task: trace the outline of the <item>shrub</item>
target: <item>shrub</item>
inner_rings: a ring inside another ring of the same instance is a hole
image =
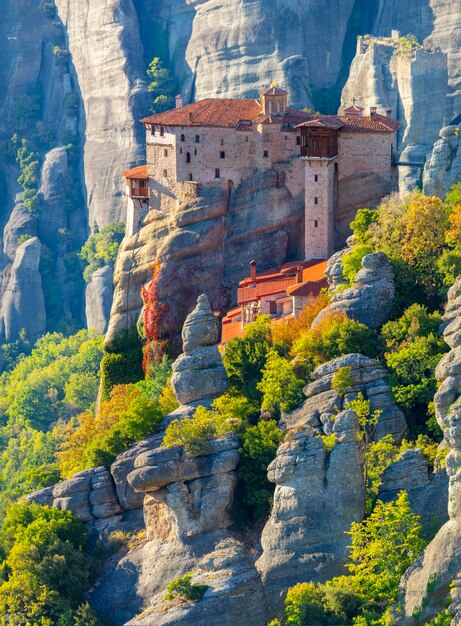
[[[171,582],[167,587],[167,592],[164,598],[166,600],[172,600],[177,598],[187,602],[197,602],[201,600],[208,588],[208,585],[194,584],[191,582],[194,573],[190,572]]]
[[[248,427],[241,436],[241,458],[237,474],[238,479],[232,513],[234,520],[239,526],[243,526],[262,517],[269,512],[270,500],[274,491],[274,485],[267,480],[267,467],[275,457],[278,447],[282,441],[283,435],[274,420],[258,422],[255,426]]]
[[[352,380],[351,376],[352,366],[347,366],[339,369],[334,375],[332,381],[332,388],[336,390],[341,397],[343,397],[347,391],[352,385]]]
[[[84,278],[86,282],[89,282],[93,273],[97,270],[107,265],[114,267],[119,247],[125,233],[125,225],[121,223],[111,224],[105,227],[100,231],[90,236],[80,251],[79,256],[84,266]]]
[[[347,318],[345,314],[332,314],[322,320],[319,324],[302,335],[293,345],[292,354],[298,361],[302,363],[308,372],[313,371],[318,365],[343,355],[357,352],[372,357],[376,357],[380,350],[380,339],[376,332],[363,324]]]
[[[167,428],[164,436],[163,443],[166,447],[183,446],[187,454],[192,457],[199,456],[203,454],[207,454],[210,450],[210,442],[215,439],[236,431],[238,423],[234,424],[217,411],[209,410],[204,407],[199,406],[191,419],[176,419],[171,422]]]
[[[293,365],[286,359],[280,356],[275,349],[271,349],[268,353],[265,367],[262,373],[262,380],[257,386],[263,395],[261,410],[270,412],[274,417],[279,417],[281,412],[287,412],[297,407],[301,402],[303,398],[302,390],[304,383],[298,379],[295,373]]]
[[[391,349],[400,347],[405,342],[412,341],[418,337],[423,337],[437,333],[442,321],[441,315],[437,312],[429,313],[426,307],[415,303],[406,309],[403,314],[399,319],[386,323],[381,330],[381,334],[386,342],[386,347]]]
[[[32,151],[29,147],[29,143],[23,138],[20,143],[19,140],[14,142],[17,146],[17,156],[16,160],[20,168],[20,175],[18,179],[18,184],[22,187],[23,193],[23,202],[29,212],[33,215],[37,215],[39,211],[39,202],[38,193],[40,173],[40,155]]]
[[[370,226],[378,219],[378,211],[365,208],[357,211],[355,218],[349,225],[360,244],[365,244],[370,239]]]
[[[352,247],[351,251],[343,255],[342,260],[343,272],[343,276],[348,280],[350,285],[352,285],[358,272],[361,268],[362,260],[365,255],[369,254],[374,250],[369,245],[362,244]]]

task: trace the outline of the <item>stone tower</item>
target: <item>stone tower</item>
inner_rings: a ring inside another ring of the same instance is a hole
[[[311,121],[301,126],[301,157],[305,165],[305,259],[328,259],[334,251],[334,221],[337,202],[338,156],[338,130],[343,124],[335,118],[325,118]]]

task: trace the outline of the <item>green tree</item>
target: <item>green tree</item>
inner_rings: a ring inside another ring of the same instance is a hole
[[[262,398],[258,385],[262,378],[262,374],[272,342],[271,337],[270,316],[264,315],[259,317],[255,322],[246,326],[243,337],[231,339],[227,344],[223,357],[224,364],[228,374],[231,387],[238,395],[242,394],[252,401],[261,402]]]
[[[125,226],[122,222],[114,224],[110,224],[98,232],[90,236],[80,251],[79,256],[84,266],[84,278],[86,282],[89,282],[93,273],[97,270],[107,265],[114,267],[119,247],[125,233]]]
[[[350,226],[359,243],[363,244],[367,243],[370,238],[370,226],[378,219],[378,211],[365,208],[357,211],[355,218],[351,223]]]
[[[176,81],[172,78],[168,69],[164,67],[159,57],[155,57],[150,64],[147,71],[147,75],[150,81],[148,85],[148,90],[152,98],[152,103],[151,108],[154,113],[159,113],[169,109],[174,108],[175,104],[174,98],[176,89]]]
[[[355,246],[342,257],[343,273],[344,276],[349,282],[352,285],[358,272],[361,268],[362,260],[365,255],[370,254],[374,250],[368,245],[364,244],[360,244]]]
[[[263,394],[261,410],[268,412],[275,417],[279,417],[281,412],[285,413],[297,407],[301,402],[303,398],[302,390],[304,383],[298,379],[295,373],[294,365],[284,358],[280,356],[276,350],[273,348],[268,351],[265,367],[262,372],[262,380],[257,386],[258,390]]]

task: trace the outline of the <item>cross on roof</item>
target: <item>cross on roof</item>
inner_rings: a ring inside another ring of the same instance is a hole
[[[352,101],[353,106],[355,106],[355,105],[357,101],[358,100],[354,97],[353,96]]]

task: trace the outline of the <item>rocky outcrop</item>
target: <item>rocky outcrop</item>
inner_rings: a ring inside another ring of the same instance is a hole
[[[440,384],[434,399],[437,421],[444,431],[445,439],[449,449],[446,459],[447,473],[449,477],[448,500],[448,513],[449,519],[439,531],[420,557],[407,571],[401,581],[402,604],[404,609],[402,623],[410,623],[414,610],[423,606],[423,617],[428,617],[440,608],[426,599],[429,578],[436,583],[432,584],[436,599],[448,594],[450,583],[459,577],[461,570],[461,394],[461,337],[454,330],[461,322],[461,277],[456,282],[450,290],[445,322],[444,335],[451,348],[450,352],[443,356],[436,370],[436,377]],[[456,626],[456,619],[452,624]]]
[[[103,467],[78,472],[70,479],[59,483],[53,487],[32,494],[26,497],[27,501],[35,502],[42,505],[46,504],[62,510],[70,510],[85,522],[97,519],[102,519],[118,517],[112,521],[122,521],[120,515],[122,511],[117,499],[113,480],[109,471]]]
[[[400,38],[400,33],[396,33],[391,37],[377,37],[370,35],[359,37],[356,55],[351,65],[348,80],[341,95],[341,110],[348,107],[354,102],[364,108],[367,115],[371,107],[377,107],[379,114],[386,115],[390,111],[392,117],[401,123],[396,156],[401,163],[413,163],[422,165],[436,138],[444,119],[448,86],[447,59],[444,53],[419,46],[411,50],[403,47]],[[407,167],[399,166],[399,190],[404,193],[411,190],[420,179],[421,167]],[[432,103],[431,107],[426,106],[428,102]]]
[[[334,313],[345,313],[348,317],[364,324],[371,328],[378,328],[388,320],[395,294],[394,273],[386,255],[382,251],[363,256],[362,266],[355,278],[354,283],[351,287],[333,293],[330,305],[318,314],[313,323],[314,328],[325,317]],[[345,253],[338,253],[331,258],[328,265],[327,274],[331,286],[340,284],[339,281],[342,274],[342,258]]]
[[[356,399],[359,392],[370,402],[370,412],[380,411],[378,422],[374,432],[374,439],[378,440],[387,434],[392,434],[396,440],[400,440],[407,430],[405,417],[395,400],[387,381],[387,370],[375,360],[359,354],[350,354],[338,358],[318,367],[311,376],[315,380],[304,387],[304,393],[307,399],[298,409],[282,417],[282,423],[287,430],[308,426],[313,428],[314,432],[330,434],[335,415],[346,408],[349,402]],[[351,384],[342,396],[333,386],[333,379],[336,373],[343,368],[348,368]]]
[[[85,304],[86,324],[89,329],[94,328],[101,334],[105,333],[108,327],[113,296],[113,271],[111,267],[106,266],[97,270],[93,273],[89,282],[87,285],[85,295]]]
[[[459,137],[460,125],[452,125],[444,128],[440,131],[440,139],[435,142],[431,153],[425,165],[423,176],[423,190],[426,195],[435,195],[444,198],[454,184],[458,183],[461,177],[461,150],[459,150]]]
[[[41,173],[41,185],[39,191],[42,201],[42,212],[47,218],[39,221],[39,236],[41,241],[53,249],[56,245],[59,231],[67,228],[68,224],[66,211],[68,166],[67,150],[63,147],[57,147],[48,152],[45,157]]]
[[[279,608],[282,594],[291,586],[300,581],[323,581],[343,573],[349,540],[346,534],[352,522],[361,520],[365,510],[365,490],[364,486],[362,448],[357,436],[358,424],[354,411],[341,411],[331,423],[336,442],[330,454],[326,451],[323,441],[309,425],[297,427],[289,431],[285,442],[278,449],[276,458],[268,467],[268,479],[276,484],[271,515],[263,531],[261,541],[263,553],[257,563],[270,605],[273,610]]]
[[[40,240],[36,237],[32,237],[17,247],[8,283],[2,298],[2,307],[0,315],[0,338],[4,338],[8,342],[17,340],[21,330],[25,329],[30,339],[36,339],[45,332],[46,320],[45,305],[39,268],[41,248]]]
[[[260,269],[273,267],[283,262],[291,255],[300,256],[303,250],[302,229],[304,210],[304,198],[302,190],[290,190],[289,180],[285,179],[286,164],[280,171],[270,170],[251,176],[230,192],[217,188],[199,188],[195,191],[186,185],[183,189],[183,200],[173,214],[166,215],[151,211],[139,233],[133,237],[126,237],[121,245],[114,274],[115,290],[106,344],[110,348],[115,338],[133,327],[142,309],[141,289],[152,278],[152,267],[157,259],[160,264],[157,282],[158,301],[164,312],[162,316],[162,329],[169,334],[177,333],[200,293],[206,293],[214,311],[225,312],[235,297],[238,282],[248,274],[247,264],[253,258],[257,258]],[[261,206],[272,206],[271,211],[260,211]],[[292,167],[302,167],[298,157]]]
[[[37,235],[37,227],[36,220],[32,214],[28,211],[23,202],[23,193],[16,195],[15,205],[3,232],[3,250],[6,263],[13,262],[15,257],[16,252],[18,245],[18,239],[21,237],[33,237]]]
[[[429,537],[433,536],[448,519],[447,507],[448,497],[448,477],[445,469],[440,469],[433,474],[429,467],[427,459],[420,449],[406,450],[395,462],[391,463],[382,475],[379,490],[378,499],[384,502],[395,500],[399,492],[403,490],[407,492],[412,510],[416,515],[420,516],[425,535]]]
[[[228,379],[217,344],[219,333],[219,319],[213,315],[206,295],[202,294],[198,299],[196,307],[185,320],[182,333],[184,353],[173,363],[173,373],[171,382],[176,398],[182,406],[202,400],[210,400],[223,394],[228,388]]]
[[[77,75],[85,113],[85,125],[80,128],[85,135],[84,170],[88,207],[88,222],[92,228],[95,222],[100,228],[110,223],[117,222],[124,218],[126,209],[122,192],[122,179],[119,173],[128,166],[143,159],[143,146],[144,132],[139,120],[148,108],[146,93],[144,61],[137,14],[131,0],[84,0],[76,4],[69,0],[56,0],[60,18],[65,26],[73,64]]]

